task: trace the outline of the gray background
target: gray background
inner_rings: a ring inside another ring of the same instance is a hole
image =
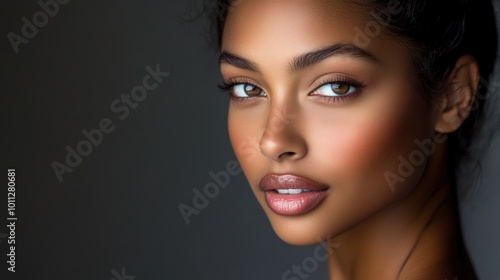
[[[1,88],[2,134],[1,165],[4,175],[9,167],[17,168],[17,183],[16,274],[6,273],[7,241],[0,238],[0,270],[1,279],[119,279],[112,271],[143,279],[282,279],[283,273],[312,255],[316,246],[300,247],[287,245],[277,238],[250,190],[242,173],[230,178],[230,184],[186,225],[177,206],[181,203],[192,205],[193,187],[202,190],[204,185],[213,181],[209,173],[224,170],[228,162],[235,159],[229,143],[226,128],[227,98],[215,88],[220,78],[215,54],[205,41],[207,25],[203,20],[191,22],[184,19],[199,6],[192,1],[117,1],[75,0],[60,6],[57,14],[27,43],[19,45],[19,53],[15,54],[6,36],[8,32],[21,33],[22,17],[32,18],[34,13],[41,10],[36,1],[11,1],[3,1],[1,12]],[[495,137],[484,161],[483,182],[463,205],[465,233],[471,253],[483,279],[497,279],[500,275],[499,208],[498,168],[499,140]],[[67,144],[73,148],[86,137],[80,131],[97,128],[102,118],[110,118],[116,127],[72,172],[63,175],[63,182],[59,182],[50,165],[54,160],[64,164]],[[109,105],[123,93],[129,94],[132,88],[141,84],[148,65],[154,68],[157,64],[170,75],[121,121]],[[6,233],[6,177],[0,195],[0,233]],[[307,279],[326,279],[326,264],[320,261],[320,267]]]

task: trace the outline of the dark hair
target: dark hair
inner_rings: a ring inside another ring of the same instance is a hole
[[[491,0],[399,0],[372,0],[357,2],[370,3],[367,8],[376,11],[381,11],[395,2],[400,4],[401,9],[397,14],[391,15],[389,22],[384,24],[385,32],[398,38],[407,43],[415,49],[415,56],[413,60],[415,67],[416,84],[422,93],[431,101],[435,93],[448,89],[443,88],[444,82],[453,68],[456,61],[461,55],[469,54],[476,58],[480,67],[481,79],[474,105],[470,116],[457,131],[448,135],[450,171],[454,172],[459,161],[468,155],[467,150],[476,131],[483,115],[483,104],[486,98],[484,91],[488,91],[488,81],[495,63],[497,48],[497,35],[495,17]],[[212,20],[212,38],[216,39],[215,46],[220,49],[222,37],[226,16],[232,5],[244,0],[213,0],[208,2],[210,6],[210,13]]]

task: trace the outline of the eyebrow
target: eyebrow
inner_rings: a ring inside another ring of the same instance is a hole
[[[247,59],[241,57],[228,51],[223,51],[220,56],[219,61],[220,64],[224,64],[223,63],[231,65],[242,69],[251,71],[255,72],[259,72],[259,69],[256,64]]]
[[[297,72],[333,56],[343,56],[365,60],[371,63],[379,64],[381,62],[376,56],[361,48],[351,44],[339,43],[317,50],[302,54],[292,59],[287,70],[292,73]],[[259,67],[253,62],[245,58],[239,56],[228,51],[223,51],[220,56],[219,61],[220,64],[226,63],[242,69],[255,72],[259,72]]]
[[[380,61],[377,57],[365,50],[361,48],[354,45],[348,44],[335,44],[321,49],[303,54],[293,59],[289,67],[290,72],[297,72],[306,68],[310,66],[318,63],[328,58],[335,56],[344,56],[359,59],[365,60],[369,62],[378,64]]]

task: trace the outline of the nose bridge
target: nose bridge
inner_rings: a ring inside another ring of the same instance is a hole
[[[294,104],[292,100],[280,100],[272,103],[271,104],[268,115],[266,126],[266,132],[279,134],[278,133],[283,133],[286,128],[291,129],[294,124],[294,121],[297,119],[298,113]]]
[[[286,158],[292,158],[297,159],[303,157],[306,151],[305,141],[300,134],[300,130],[298,129],[299,115],[299,105],[291,98],[285,98],[277,100],[273,100],[270,105],[266,122],[266,126],[259,144],[261,153],[268,158],[274,161],[280,161]]]

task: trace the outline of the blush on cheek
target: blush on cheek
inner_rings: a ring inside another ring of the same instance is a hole
[[[321,159],[325,167],[324,174],[332,174],[332,179],[340,181],[339,183],[355,187],[365,188],[370,185],[373,187],[372,191],[391,190],[383,175],[387,172],[398,173],[398,156],[407,157],[415,147],[414,140],[422,134],[424,124],[415,122],[416,117],[409,110],[390,113],[386,111],[386,115],[376,114],[341,123],[322,131],[329,131],[313,145],[320,148],[315,148],[318,155],[322,154]]]
[[[259,147],[260,138],[263,132],[263,128],[259,124],[260,122],[249,117],[248,114],[234,113],[230,113],[228,119],[228,128],[229,136],[233,150],[238,160],[247,179],[251,185],[258,183],[258,179],[255,174],[262,174],[262,170],[267,167],[266,160],[261,153]],[[255,121],[247,121],[249,120],[253,120]]]
[[[241,164],[246,164],[244,163],[250,162],[256,158],[258,151],[258,145],[259,142],[258,135],[259,128],[256,124],[256,122],[249,122],[247,114],[243,113],[230,109],[228,117],[228,128],[229,136],[233,150],[238,159]]]

